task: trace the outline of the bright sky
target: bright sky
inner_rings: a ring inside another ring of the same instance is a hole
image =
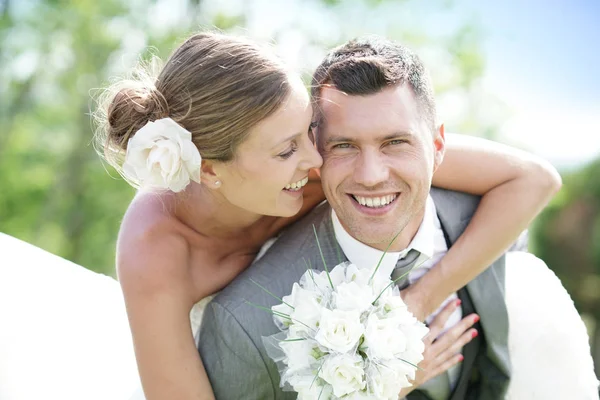
[[[514,111],[514,117],[502,125],[502,134],[512,141],[521,142],[526,148],[547,158],[558,167],[573,167],[600,155],[600,3],[596,0],[530,0],[526,1],[506,0],[501,2],[467,1],[464,7],[480,16],[482,24],[490,34],[485,43],[486,68],[484,86],[511,106]]]

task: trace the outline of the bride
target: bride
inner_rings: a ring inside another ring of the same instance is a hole
[[[139,191],[124,217],[118,239],[117,254],[118,283],[3,234],[0,238],[0,250],[7,261],[0,268],[0,398],[12,400],[35,398],[86,399],[129,399],[141,382],[147,399],[182,398],[214,398],[196,348],[195,337],[203,304],[255,260],[264,244],[324,199],[317,172],[322,160],[313,146],[310,127],[312,109],[303,83],[269,52],[248,41],[219,34],[203,33],[190,37],[171,56],[157,78],[136,73],[136,79],[122,81],[109,89],[100,112],[99,138],[105,156]],[[554,169],[528,154],[473,138],[448,135],[446,158],[432,181],[437,186],[484,196],[471,227],[446,255],[447,265],[463,286],[506,250],[550,199],[560,185]],[[522,259],[534,257],[525,253],[510,253],[507,262],[507,303],[510,318],[525,319],[533,313],[528,332],[510,332],[514,372],[510,398],[553,398],[563,387],[568,398],[598,398],[586,331],[569,297],[556,277],[540,262],[530,269],[519,269]],[[418,301],[431,293],[413,293],[407,288],[402,295],[414,314],[423,319],[441,305]],[[426,286],[443,300],[456,289],[445,282],[433,282]],[[534,297],[523,283],[534,281],[544,283]],[[570,329],[547,329],[553,320]],[[549,349],[558,349],[550,362],[545,361]],[[496,211],[510,207],[510,216]],[[550,387],[547,382],[566,382]]]

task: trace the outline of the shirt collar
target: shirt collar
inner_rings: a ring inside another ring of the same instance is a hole
[[[383,251],[373,248],[359,241],[350,235],[342,225],[333,209],[332,210],[332,222],[336,238],[342,250],[350,262],[361,268],[368,268],[376,266],[383,254],[383,257],[379,269],[384,276],[390,276],[399,259],[404,258],[411,249],[415,249],[428,259],[433,256],[435,227],[434,223],[436,211],[432,198],[428,195],[423,220],[417,232],[407,248],[398,252],[388,252],[384,255]]]

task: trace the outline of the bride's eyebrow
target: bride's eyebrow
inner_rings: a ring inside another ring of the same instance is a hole
[[[273,149],[277,147],[286,142],[291,141],[303,135],[305,133],[299,132],[301,133],[296,133],[284,139],[279,141],[272,147]]]

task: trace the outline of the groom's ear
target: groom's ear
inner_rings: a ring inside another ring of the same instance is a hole
[[[436,129],[434,133],[434,172],[440,166],[443,160],[445,152],[445,130],[443,122]]]

